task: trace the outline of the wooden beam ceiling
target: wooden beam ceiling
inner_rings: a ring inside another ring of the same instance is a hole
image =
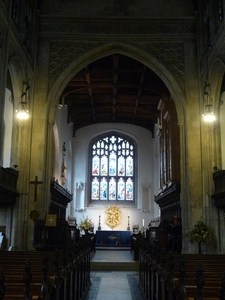
[[[90,125],[100,123],[126,123],[140,126],[149,130],[154,134],[154,125],[157,121],[159,114],[157,107],[160,99],[170,98],[168,89],[159,77],[150,69],[141,63],[131,58],[118,54],[114,54],[98,60],[88,65],[74,76],[68,83],[63,92],[61,99],[64,99],[64,103],[68,108],[68,120],[73,121],[74,133],[78,129]]]

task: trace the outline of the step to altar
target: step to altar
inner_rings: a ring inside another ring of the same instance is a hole
[[[99,250],[97,249],[95,253],[93,255],[91,259],[91,271],[138,271],[139,265],[139,263],[133,259],[134,257],[133,253],[128,250],[122,249],[118,250],[114,249],[108,250],[110,249],[103,249]]]
[[[91,262],[90,265],[91,271],[136,271],[138,272],[139,265],[138,262]]]

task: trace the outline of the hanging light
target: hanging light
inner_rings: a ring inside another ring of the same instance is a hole
[[[207,104],[206,106],[205,104],[205,114],[202,115],[204,121],[207,122],[214,122],[216,119],[214,114],[212,110],[212,106],[211,104]]]
[[[205,90],[204,94],[206,97],[205,103],[206,101],[206,103],[204,107],[204,114],[202,116],[204,121],[208,123],[213,122],[217,119],[216,118],[213,111],[213,101],[211,97],[210,96],[210,92],[209,90],[211,85],[210,83],[206,83],[205,86]]]
[[[27,103],[25,102],[20,102],[20,107],[17,111],[16,109],[16,114],[17,118],[21,120],[25,120],[29,118],[29,112],[27,108],[26,109]]]
[[[204,113],[202,116],[204,121],[208,123],[213,122],[217,119],[216,118],[213,111],[213,100],[211,97],[211,84],[209,81],[209,68],[208,64],[209,54],[208,54],[211,50],[212,46],[210,45],[209,44],[207,51],[207,57],[206,68],[207,66],[206,82],[204,88],[204,92],[205,100],[204,100],[206,104],[204,106]]]
[[[26,52],[25,71],[25,79],[22,83],[22,92],[20,98],[19,108],[16,111],[16,117],[21,120],[26,120],[29,118],[28,101],[28,91],[30,88],[30,86],[28,80],[28,43],[26,39],[23,41],[23,45]]]
[[[24,82],[23,83],[23,91],[21,95],[21,99],[18,110],[16,110],[16,117],[21,120],[27,120],[29,117],[29,112],[27,106],[28,108],[28,103],[27,99],[28,99],[27,91],[28,91],[30,87],[28,81]]]

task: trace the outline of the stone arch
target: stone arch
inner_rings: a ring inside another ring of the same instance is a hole
[[[99,59],[111,54],[118,53],[132,58],[144,64],[158,75],[165,84],[169,90],[171,95],[173,95],[173,99],[177,110],[178,120],[179,123],[184,123],[185,116],[184,109],[184,102],[185,97],[180,87],[175,79],[165,67],[152,55],[141,49],[131,45],[118,42],[112,43],[102,46],[97,47],[93,50],[86,53],[72,62],[60,75],[55,81],[52,86],[48,95],[48,109],[47,114],[50,120],[54,120],[55,111],[52,110],[52,107],[56,107],[57,102],[64,88],[69,80],[78,72],[87,65]]]
[[[220,59],[218,58],[213,62],[211,72],[210,71],[211,84],[212,98],[214,102],[213,104],[214,106],[214,111],[216,116],[216,120],[215,125],[216,125],[215,138],[215,148],[214,150],[216,154],[217,152],[216,158],[217,158],[215,162],[218,168],[221,169],[223,164],[224,166],[225,164],[222,160],[222,142],[225,146],[225,140],[224,135],[222,131],[223,128],[221,128],[222,124],[221,113],[221,88],[225,74],[225,63]],[[225,105],[224,103],[223,106]],[[224,107],[223,110],[224,112]]]
[[[225,64],[221,59],[217,58],[213,63],[213,65],[210,74],[211,81],[212,97],[214,100],[214,109],[218,114],[220,103],[220,97],[221,87],[223,79],[223,77],[225,73]]]
[[[22,83],[24,79],[25,75],[25,70],[23,67],[22,61],[16,56],[14,56],[9,62],[9,67],[8,67],[11,78],[14,98],[14,105],[17,106],[19,102],[19,99],[21,95],[22,87]]]
[[[225,148],[224,126],[225,110],[225,104],[221,105],[221,88],[224,84],[225,70],[225,62],[217,56],[212,63],[209,75],[209,81],[211,84],[211,96],[213,100],[213,107],[216,118],[216,120],[209,131],[211,132],[211,137],[212,141],[209,147],[209,158],[210,156],[209,166],[212,168],[209,170],[210,174],[207,184],[210,184],[211,190],[209,195],[211,200],[211,195],[214,194],[214,183],[212,178],[213,170],[213,166],[224,170],[225,162],[224,150]],[[212,223],[214,221],[214,228],[217,239],[219,252],[223,253],[225,249],[224,234],[225,230],[224,221],[224,211],[222,207],[216,207],[213,201],[210,202],[210,210],[208,213]]]
[[[18,121],[16,120],[15,113],[19,106],[20,98],[22,91],[22,85],[24,77],[25,71],[21,59],[17,56],[13,56],[9,62],[8,68],[9,76],[11,81],[10,85],[10,89],[12,102],[12,114],[13,118],[8,121],[12,123],[11,149],[10,156],[10,164],[18,164],[19,157],[19,153],[20,151],[18,145],[18,131],[19,133],[18,126]]]
[[[115,42],[99,46],[92,50],[82,55],[72,62],[55,80],[50,89],[48,96],[47,120],[49,128],[47,131],[46,141],[46,145],[50,145],[47,141],[50,141],[51,131],[51,124],[54,123],[55,111],[59,98],[62,93],[64,88],[71,78],[83,68],[87,65],[103,57],[117,53],[130,57],[144,64],[158,75],[165,84],[170,92],[176,107],[180,132],[180,145],[181,169],[180,167],[181,175],[181,187],[182,210],[184,212],[184,227],[187,227],[188,221],[189,210],[187,201],[187,197],[184,191],[186,191],[188,183],[186,169],[186,153],[184,150],[186,147],[186,106],[185,96],[175,77],[151,54],[146,51],[135,46],[119,42]],[[44,165],[50,165],[49,161]],[[48,148],[45,153],[49,153]],[[47,159],[51,159],[47,154]]]

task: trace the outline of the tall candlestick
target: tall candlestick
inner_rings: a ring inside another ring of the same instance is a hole
[[[144,218],[142,222],[143,228],[143,235],[145,235],[144,220]]]
[[[101,215],[99,215],[99,223],[98,230],[101,230]]]
[[[130,218],[128,214],[128,223],[127,230],[130,230]]]

